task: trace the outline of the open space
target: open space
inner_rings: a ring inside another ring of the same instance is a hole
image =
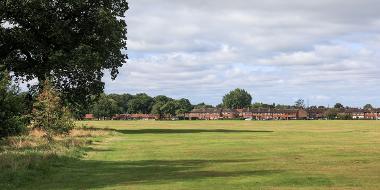
[[[58,163],[41,177],[34,179],[30,175],[28,183],[21,183],[20,189],[79,189],[83,188],[98,189],[378,189],[380,185],[380,121],[375,121],[90,121],[81,123],[92,127],[115,130],[112,134],[95,143],[88,148],[86,154],[82,159],[66,161],[62,164]]]

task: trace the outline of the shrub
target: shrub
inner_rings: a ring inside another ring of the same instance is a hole
[[[57,91],[55,91],[49,81],[45,81],[44,84],[43,89],[38,96],[35,103],[33,104],[32,117],[32,127],[43,130],[47,132],[47,137],[50,137],[55,134],[67,134],[75,125],[70,112],[69,109],[63,106],[61,100]]]
[[[0,138],[9,136],[18,135],[23,132],[26,128],[26,124],[25,120],[22,116],[23,110],[23,99],[19,93],[19,89],[15,86],[11,84],[9,76],[7,72],[1,72],[0,75]]]

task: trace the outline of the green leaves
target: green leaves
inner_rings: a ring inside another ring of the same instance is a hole
[[[23,110],[24,109],[23,100],[22,96],[18,93],[18,89],[11,85],[9,76],[7,72],[0,72],[0,138],[3,137],[19,134],[25,130],[26,126],[25,120],[22,116]]]
[[[119,68],[126,62],[127,56],[122,50],[126,48],[127,30],[124,15],[128,8],[127,0],[100,0],[96,1],[78,0],[59,0],[55,1],[33,0],[8,0],[0,2],[0,21],[14,24],[7,28],[2,25],[0,29],[0,55],[1,65],[3,65],[16,76],[28,80],[37,79],[42,83],[46,77],[50,77],[56,89],[60,92],[65,100],[74,104],[83,104],[90,101],[92,96],[100,94],[103,90],[104,84],[101,80],[104,70],[110,70],[112,79],[117,76]]]
[[[32,127],[41,129],[47,132],[50,136],[56,133],[60,134],[61,133],[68,133],[75,125],[69,110],[66,107],[62,106],[62,102],[59,96],[58,92],[56,92],[48,80],[44,82],[43,90],[39,94],[36,101],[33,105],[32,116]]]
[[[232,91],[231,91],[223,97],[223,106],[227,108],[234,109],[240,109],[249,107],[251,105],[252,99],[251,95],[246,91],[244,89],[240,89],[238,88]]]

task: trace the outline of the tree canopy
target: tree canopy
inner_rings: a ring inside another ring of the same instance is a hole
[[[252,97],[246,90],[238,88],[232,91],[231,91],[223,97],[223,106],[227,108],[234,109],[246,108],[251,106],[252,98]]]
[[[336,103],[334,106],[334,108],[339,109],[344,108],[344,106],[340,103]]]
[[[46,78],[51,79],[57,89],[67,102],[82,104],[89,101],[93,95],[97,95],[103,91],[104,84],[101,80],[104,70],[110,70],[112,80],[117,76],[119,67],[124,63],[127,56],[123,49],[126,49],[126,36],[127,32],[124,13],[128,10],[128,4],[126,0],[100,0],[96,1],[78,0],[53,0],[49,1],[39,0],[7,0],[0,2],[0,64],[6,67],[17,78],[29,81],[35,79],[42,85]]]
[[[96,118],[112,118],[113,115],[121,112],[122,107],[119,107],[117,101],[111,98],[111,96],[108,96],[104,94],[102,94],[98,100],[93,104],[92,109],[91,107],[92,112]]]
[[[374,109],[372,108],[374,107],[370,104],[366,104],[363,108],[363,109],[368,110]]]
[[[305,108],[305,101],[302,99],[298,99],[295,103],[294,107],[295,106],[297,108]]]

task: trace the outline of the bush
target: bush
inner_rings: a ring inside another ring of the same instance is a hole
[[[75,125],[70,112],[69,109],[63,106],[60,98],[58,93],[53,88],[49,81],[45,81],[44,84],[43,89],[38,96],[35,103],[33,104],[32,117],[32,127],[43,130],[47,132],[47,136],[50,137],[55,134],[67,134]]]
[[[19,95],[19,90],[16,86],[12,85],[9,76],[7,72],[2,72],[0,75],[0,138],[9,136],[18,135],[22,133],[26,128],[26,124],[25,120],[22,116],[23,110],[23,98]]]

